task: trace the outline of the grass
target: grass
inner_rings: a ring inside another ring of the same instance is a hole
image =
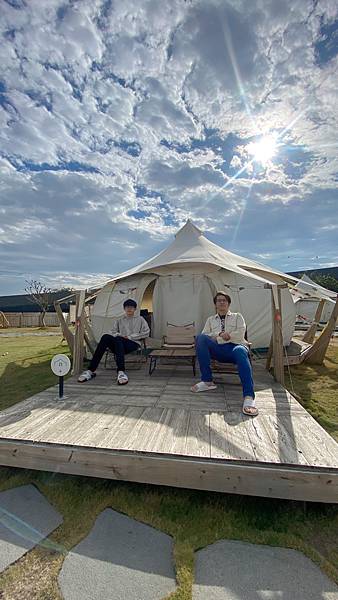
[[[174,555],[178,588],[169,600],[191,600],[194,566],[194,552],[220,539],[235,539],[254,543],[293,548],[303,552],[320,566],[338,584],[338,510],[337,506],[267,499],[127,483],[3,467],[0,470],[0,491],[32,482],[64,517],[64,523],[48,537],[47,543],[33,549],[3,573],[0,579],[0,596],[8,600],[60,600],[57,577],[66,553],[87,535],[101,511],[110,507],[159,529],[172,536],[174,541]],[[66,349],[56,337],[44,338],[22,338],[7,338],[5,348],[2,340],[0,355],[4,350],[10,354],[0,357],[0,371],[3,408],[56,382],[49,366],[51,356]],[[336,435],[337,383],[338,347],[331,347],[324,367],[293,367],[291,373],[294,390],[301,398],[301,402],[330,433]]]
[[[6,338],[0,337],[0,376],[1,386],[0,409],[2,410],[56,383],[57,379],[53,374],[50,367],[51,358],[56,354],[60,353],[64,353],[68,354],[68,347],[65,343],[61,344],[61,334],[60,337],[54,336],[45,337],[29,336]]]
[[[328,349],[325,360],[323,365],[307,365],[306,363],[290,368],[290,374],[286,378],[286,386],[292,394],[294,391],[298,400],[304,407],[338,443],[338,344],[331,344]]]

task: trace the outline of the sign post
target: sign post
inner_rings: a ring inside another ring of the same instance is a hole
[[[51,361],[51,369],[53,373],[59,377],[59,392],[58,399],[65,399],[64,392],[64,376],[70,371],[71,365],[70,360],[68,356],[63,354],[58,354],[53,357]]]

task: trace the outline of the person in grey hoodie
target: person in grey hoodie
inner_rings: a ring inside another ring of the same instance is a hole
[[[88,369],[79,376],[78,381],[81,383],[88,381],[96,376],[96,370],[105,352],[108,348],[114,353],[117,367],[117,384],[124,385],[128,383],[128,377],[125,371],[125,355],[138,349],[141,344],[141,340],[149,336],[150,331],[147,323],[143,317],[135,314],[137,303],[132,299],[127,299],[123,305],[125,316],[114,320],[113,326],[110,334],[104,334],[101,338],[95,351]]]

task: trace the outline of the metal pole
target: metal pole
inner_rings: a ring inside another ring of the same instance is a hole
[[[64,384],[64,378],[65,377],[61,376],[59,378],[59,399],[61,399],[63,398]]]

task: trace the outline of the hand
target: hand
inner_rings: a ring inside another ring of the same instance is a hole
[[[230,334],[226,332],[222,332],[219,334],[219,338],[220,337],[226,341],[229,341],[230,339]]]

